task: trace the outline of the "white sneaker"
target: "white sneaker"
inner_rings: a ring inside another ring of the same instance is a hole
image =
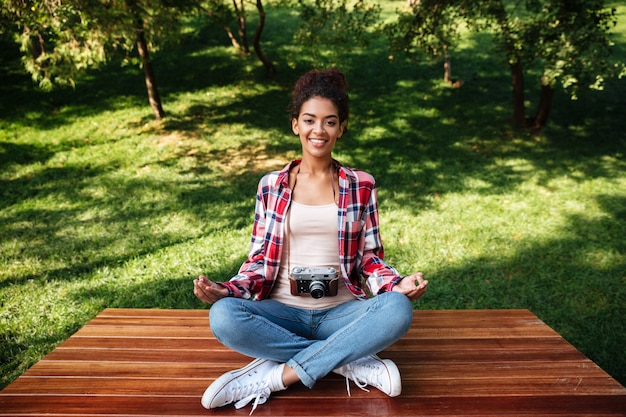
[[[382,359],[375,355],[371,355],[352,362],[332,371],[347,378],[346,383],[348,395],[350,394],[349,380],[352,380],[361,390],[370,391],[365,388],[368,385],[372,386],[392,397],[400,395],[401,391],[401,379],[399,371],[394,362],[389,359]]]
[[[204,407],[208,409],[221,407],[234,402],[237,409],[241,408],[254,400],[253,407],[251,413],[256,409],[257,405],[265,403],[272,392],[286,389],[282,382],[282,376],[283,364],[263,359],[255,359],[245,367],[225,373],[218,378],[208,387],[203,395],[201,402]]]

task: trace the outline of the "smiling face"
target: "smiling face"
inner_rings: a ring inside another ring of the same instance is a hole
[[[302,145],[303,157],[310,156],[318,158],[325,157],[330,157],[333,148],[337,140],[342,136],[344,128],[343,124],[339,120],[338,108],[331,100],[320,97],[314,97],[304,102],[301,107],[299,115],[297,119],[292,119],[292,127],[293,133],[299,136]]]

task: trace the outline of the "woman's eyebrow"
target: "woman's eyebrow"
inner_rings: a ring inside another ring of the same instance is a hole
[[[327,119],[330,118],[338,118],[338,116],[334,114],[332,114],[330,115],[323,117]],[[316,117],[316,115],[311,113],[303,113],[303,116]]]

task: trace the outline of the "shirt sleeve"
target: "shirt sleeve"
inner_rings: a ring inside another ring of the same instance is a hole
[[[363,254],[360,267],[360,274],[365,277],[368,286],[372,294],[377,295],[391,290],[404,277],[399,275],[396,269],[384,262],[384,251],[380,233],[378,211],[377,194],[375,184],[373,184],[372,189],[364,209],[364,224],[361,236],[364,241],[362,242]]]
[[[265,271],[265,231],[266,209],[263,196],[264,180],[262,179],[259,183],[256,198],[254,220],[250,248],[247,259],[242,264],[237,275],[236,275],[227,282],[218,283],[228,289],[230,296],[241,298],[251,298],[253,294],[259,292],[263,286],[266,280]]]

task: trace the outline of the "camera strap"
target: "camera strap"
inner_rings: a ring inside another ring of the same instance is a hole
[[[291,235],[290,231],[291,211],[291,204],[287,210],[285,221],[285,247],[287,255],[287,272],[289,276],[291,273],[290,261],[291,257]]]

